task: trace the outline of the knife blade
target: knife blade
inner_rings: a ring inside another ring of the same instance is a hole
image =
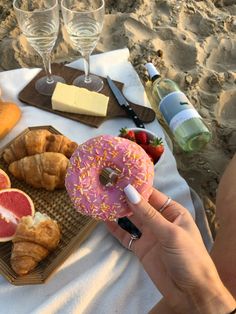
[[[128,117],[132,119],[136,126],[140,128],[145,128],[144,124],[140,118],[138,117],[136,113],[130,105],[119,89],[111,79],[108,75],[107,78],[108,84],[116,99],[119,104],[123,110],[127,113]]]

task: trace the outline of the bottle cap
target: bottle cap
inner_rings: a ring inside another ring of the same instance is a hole
[[[158,76],[159,78],[160,74],[160,73],[155,67],[152,63],[146,63],[145,66],[146,70],[147,69],[149,76],[151,79],[156,76]]]

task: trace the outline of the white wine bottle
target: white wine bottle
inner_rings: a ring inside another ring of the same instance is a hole
[[[152,63],[146,63],[145,66],[152,81],[152,92],[154,99],[158,101],[159,110],[164,118],[174,136],[175,140],[184,151],[189,152],[200,150],[202,148],[208,143],[211,138],[211,134],[210,132],[204,123],[202,118],[190,102],[186,96],[179,88],[175,82],[169,79],[161,78],[161,75]]]

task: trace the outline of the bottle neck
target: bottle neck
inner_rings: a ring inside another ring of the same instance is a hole
[[[148,73],[150,80],[153,82],[158,78],[161,76],[159,72],[156,68],[152,63],[149,62],[145,64],[145,67]]]
[[[154,80],[155,81],[161,78],[162,77],[158,74],[157,74],[151,77],[152,84],[153,82],[154,84]]]

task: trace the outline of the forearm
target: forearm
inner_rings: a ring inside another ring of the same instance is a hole
[[[216,204],[216,214],[220,226],[218,231],[216,237],[213,248],[211,252],[211,256],[215,264],[222,281],[227,288],[236,299],[236,272],[235,268],[236,262],[236,241],[235,232],[236,210],[235,196],[236,178],[236,153],[226,169],[222,177],[217,191]]]
[[[216,215],[219,221],[220,227],[221,228],[226,227],[230,224],[234,223],[236,216],[235,190],[236,182],[236,153],[225,170],[222,176],[217,190],[216,201]]]
[[[228,228],[222,228],[218,231],[213,248],[211,252],[211,256],[215,264],[222,281],[227,288],[235,299],[236,297],[236,273],[235,269],[236,261],[236,243],[235,230],[235,226],[230,226],[229,224]]]

